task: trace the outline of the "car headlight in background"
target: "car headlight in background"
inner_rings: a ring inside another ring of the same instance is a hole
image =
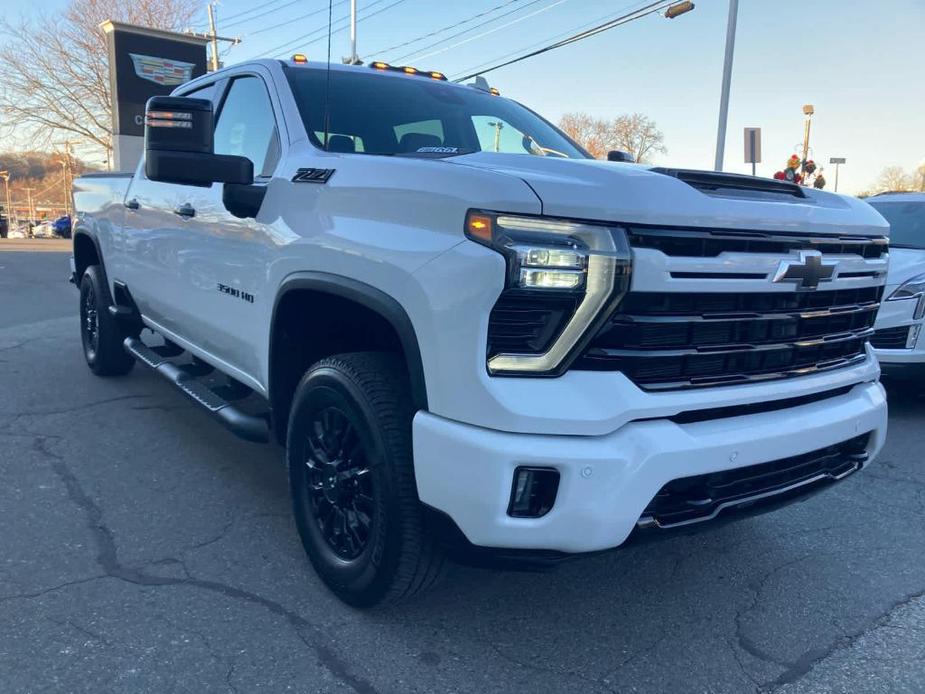
[[[490,317],[488,370],[493,374],[558,375],[566,360],[586,335],[604,319],[628,287],[631,267],[631,252],[625,231],[617,226],[543,217],[531,217],[470,210],[466,220],[465,232],[470,239],[495,250],[506,258],[506,287]]]
[[[925,313],[925,274],[921,274],[908,280],[898,287],[888,298],[888,300],[896,300],[918,298],[918,303],[915,310],[914,319],[921,319]]]

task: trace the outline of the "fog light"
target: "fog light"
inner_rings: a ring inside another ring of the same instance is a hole
[[[528,467],[517,467],[514,473],[511,495],[507,514],[513,517],[524,517],[537,518],[545,515],[554,505],[558,489],[560,476],[558,471],[552,468]]]

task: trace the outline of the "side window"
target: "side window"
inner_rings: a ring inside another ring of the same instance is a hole
[[[213,83],[183,94],[181,96],[187,97],[211,100],[213,99],[215,92],[216,85]]]
[[[255,175],[271,175],[279,158],[280,151],[276,123],[268,93],[262,81],[258,77],[245,76],[232,81],[218,116],[214,134],[214,152],[218,154],[245,156],[253,162]]]

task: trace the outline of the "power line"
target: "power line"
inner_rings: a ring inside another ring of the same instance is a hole
[[[568,1],[569,0],[557,0],[550,5],[540,8],[533,12],[491,29],[440,49],[429,53],[416,55],[412,60],[417,61],[440,54],[484,37],[552,9]]]
[[[363,57],[366,58],[375,55],[384,54],[389,52],[437,35],[446,31],[463,25],[487,15],[516,2],[521,2],[524,0],[507,0],[507,1],[465,19],[461,21],[441,28],[389,47],[371,52]]]
[[[399,62],[413,56],[418,56],[421,51],[426,51],[470,32],[521,11],[531,6],[543,1],[544,0],[530,0],[524,5],[513,9],[463,30],[420,48],[410,53],[405,54],[393,59],[392,62]]]
[[[260,18],[277,12],[293,5],[303,2],[303,0],[289,0],[289,1],[258,14],[238,19],[227,23],[226,26],[235,26],[251,22]],[[309,14],[313,15],[325,11],[325,7]]]
[[[621,25],[641,18],[665,8],[676,0],[658,0],[635,11],[628,13],[597,26],[518,57],[495,65],[483,70],[457,78],[453,81],[459,82],[472,78],[480,74],[484,74],[568,45],[604,32]]]
[[[569,29],[538,41],[495,57],[459,72],[468,72],[477,70],[483,67],[530,50],[537,48],[570,36],[577,32],[583,31],[611,18],[613,14],[609,13]],[[621,8],[620,12],[628,12],[635,8],[644,4],[645,0]]]
[[[295,45],[309,45],[323,39],[329,30],[325,27],[313,31],[265,51],[257,56],[277,55],[289,49]],[[400,4],[407,0],[397,0],[385,6],[358,19],[358,22],[371,18]],[[350,18],[349,15],[337,20],[348,22],[337,29],[332,30],[332,34],[341,32],[348,27]],[[368,9],[384,1],[385,0],[375,0],[366,7]],[[318,38],[309,38],[320,33],[324,34]]]
[[[271,26],[262,28],[252,32],[248,35],[254,35],[277,29],[295,22],[304,20],[327,11],[327,8],[321,8],[321,9],[310,12],[304,15],[298,16]],[[350,0],[341,0],[333,4],[336,7],[342,5]]]
[[[229,15],[226,19],[231,20],[261,9],[277,3],[280,0],[268,0],[268,1],[249,8],[233,14]]]

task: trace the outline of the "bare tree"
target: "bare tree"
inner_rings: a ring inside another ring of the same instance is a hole
[[[611,120],[595,118],[584,112],[565,114],[559,122],[560,128],[583,146],[596,158],[605,158],[609,150],[620,150],[628,152],[636,162],[650,161],[656,153],[665,153],[664,136],[653,120],[640,113],[625,114]]]
[[[911,173],[906,172],[901,166],[890,166],[884,168],[877,179],[871,187],[869,194],[891,191],[912,191],[925,190],[925,167],[920,167],[915,171]]]
[[[71,0],[66,9],[52,14],[41,12],[15,26],[5,22],[1,27],[4,38],[0,42],[0,63],[5,67],[0,76],[0,112],[4,117],[4,135],[12,134],[38,148],[46,147],[59,138],[66,137],[109,151],[111,147],[111,97],[106,39],[98,25],[107,19],[167,30],[178,30],[187,27],[199,4],[185,0]]]

